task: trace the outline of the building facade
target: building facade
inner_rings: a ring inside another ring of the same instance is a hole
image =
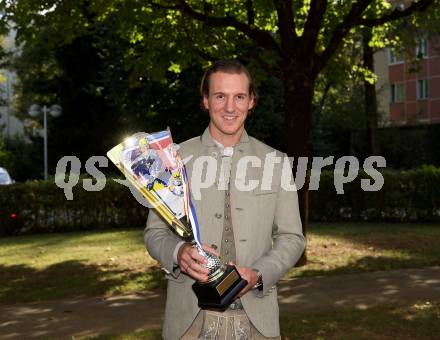
[[[397,54],[390,49],[386,49],[378,52],[375,57],[375,66],[378,79],[376,86],[378,95],[379,111],[384,114],[383,121],[386,125],[411,125],[440,123],[440,38],[438,39],[420,39],[417,46],[412,49],[408,49],[404,56]]]
[[[23,135],[24,133],[23,123],[14,115],[13,105],[14,91],[14,85],[16,82],[16,77],[15,73],[7,69],[0,69],[0,135],[7,137],[13,137],[19,135]],[[2,37],[2,47],[7,50],[12,52],[15,48],[15,31],[10,31],[9,35],[5,37]]]

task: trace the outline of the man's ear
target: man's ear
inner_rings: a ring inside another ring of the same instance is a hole
[[[248,106],[248,110],[252,110],[254,108],[255,104],[255,96],[251,94],[250,97],[250,98]]]
[[[209,107],[208,96],[204,95],[203,98],[203,105],[206,111],[209,111]]]

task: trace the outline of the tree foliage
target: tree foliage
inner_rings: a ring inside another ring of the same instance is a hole
[[[61,0],[10,0],[2,4],[5,17],[16,24],[18,31],[18,42],[22,44],[24,55],[26,50],[49,57],[43,61],[28,57],[26,62],[38,62],[40,67],[32,66],[33,72],[41,72],[49,81],[39,85],[48,87],[44,99],[48,101],[53,92],[69,112],[58,124],[61,132],[70,127],[73,136],[66,136],[66,141],[90,138],[91,145],[102,145],[102,139],[109,139],[99,126],[108,126],[115,131],[125,121],[131,121],[135,125],[144,118],[153,118],[165,108],[172,110],[179,106],[172,100],[182,92],[173,92],[176,79],[183,83],[178,74],[183,70],[218,59],[227,57],[238,58],[256,70],[260,80],[266,80],[268,74],[279,79],[283,97],[283,116],[284,150],[293,156],[310,156],[310,144],[312,125],[313,100],[321,75],[326,74],[337,81],[353,71],[350,56],[359,44],[362,29],[367,26],[372,32],[372,44],[379,46],[389,43],[391,25],[411,16],[416,23],[418,13],[434,8],[428,15],[430,23],[435,23],[438,13],[439,0],[406,1],[403,7],[401,1],[389,2],[384,0],[342,1],[312,0],[276,0],[272,2],[259,0],[232,1],[226,0],[221,3],[209,0],[79,0],[75,1]],[[307,187],[299,192],[303,222],[307,221]],[[169,90],[170,96],[155,102],[150,95],[163,85]],[[357,63],[355,70],[372,79],[372,74]],[[106,109],[105,116],[92,109],[99,106]],[[21,64],[22,80],[28,68]],[[75,58],[77,63],[69,64]],[[23,82],[24,89],[29,82]]]
[[[8,169],[12,161],[12,153],[8,150],[6,149],[4,139],[0,134],[0,167],[3,167]]]

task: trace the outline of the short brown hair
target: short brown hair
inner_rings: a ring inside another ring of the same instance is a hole
[[[202,102],[201,105],[204,109],[203,102],[203,97],[207,97],[209,94],[209,86],[210,78],[212,74],[218,72],[222,72],[230,74],[240,74],[244,73],[247,77],[249,82],[249,93],[254,99],[254,108],[258,97],[254,80],[252,76],[248,70],[240,61],[233,59],[226,59],[217,61],[208,68],[205,72],[203,76],[201,81],[200,92]]]

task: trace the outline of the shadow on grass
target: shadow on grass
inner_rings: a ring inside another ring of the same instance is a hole
[[[40,270],[24,265],[16,265],[10,266],[0,265],[1,280],[0,285],[0,303],[11,303],[31,301],[39,301],[88,296],[97,296],[124,292],[148,290],[165,287],[165,279],[162,271],[158,266],[146,267],[145,272],[134,272],[129,269],[123,269],[106,265],[99,266],[92,264],[87,264],[80,261],[65,261]]]
[[[438,247],[438,238],[440,238],[440,229],[437,225],[382,224],[360,223],[353,224],[339,223],[318,225],[312,225],[308,228],[311,235],[317,237],[312,247],[307,250],[308,262],[306,266],[300,267],[296,274],[308,276],[323,274],[336,274],[357,272],[435,266],[440,265],[440,247]]]
[[[437,319],[440,312],[440,305],[417,305],[399,307],[391,306],[385,306],[364,311],[345,311],[318,313],[308,313],[296,315],[282,315],[280,322],[282,339],[376,339],[400,339],[404,340],[421,339],[436,339],[440,331],[440,324]],[[160,331],[143,331],[143,332],[120,335],[104,335],[82,338],[82,340],[120,340],[143,339],[147,340],[160,339]]]
[[[107,236],[110,241],[114,241],[115,234],[123,234],[123,238],[127,243],[136,244],[143,246],[142,230],[134,229],[106,229],[104,230],[82,231],[76,231],[60,233],[46,233],[31,235],[23,235],[9,236],[4,238],[0,238],[0,242],[1,246],[20,246],[20,249],[27,250],[27,248],[32,249],[39,247],[45,248],[55,246],[64,246],[67,244],[96,244],[98,238],[100,242],[105,242]]]
[[[436,303],[433,304],[425,302],[408,306],[383,306],[362,311],[358,310],[342,311],[335,311],[319,313],[311,313],[295,315],[281,315],[281,331],[284,339],[400,339],[404,340],[421,339],[438,339],[438,334],[440,334],[440,324],[439,320],[440,304]]]
[[[281,339],[311,339],[379,339],[400,339],[404,340],[421,339],[437,339],[440,331],[440,324],[437,319],[440,308],[440,304],[414,304],[416,305],[399,307],[393,306],[385,306],[362,311],[345,311],[313,313],[305,313],[290,315],[280,315]],[[136,332],[119,335],[112,335],[104,334],[79,338],[83,340],[150,340],[161,339],[160,330],[147,330],[149,331]]]
[[[346,274],[362,272],[381,271],[414,268],[436,266],[440,263],[439,259],[428,260],[424,257],[419,257],[414,255],[410,258],[397,258],[380,256],[376,257],[370,256],[365,256],[359,259],[354,260],[343,266],[330,269],[307,269],[307,266],[301,267],[301,276],[332,275]]]
[[[145,331],[128,334],[120,335],[107,335],[105,334],[88,337],[80,338],[80,340],[158,340],[162,339],[160,330],[147,330],[149,331]]]
[[[378,223],[327,223],[325,224],[313,224],[309,227],[309,231],[315,235],[325,237],[327,236],[344,239],[370,246],[375,246],[379,248],[417,250],[422,242],[434,246],[438,237],[440,237],[440,226],[429,224],[400,224]]]

